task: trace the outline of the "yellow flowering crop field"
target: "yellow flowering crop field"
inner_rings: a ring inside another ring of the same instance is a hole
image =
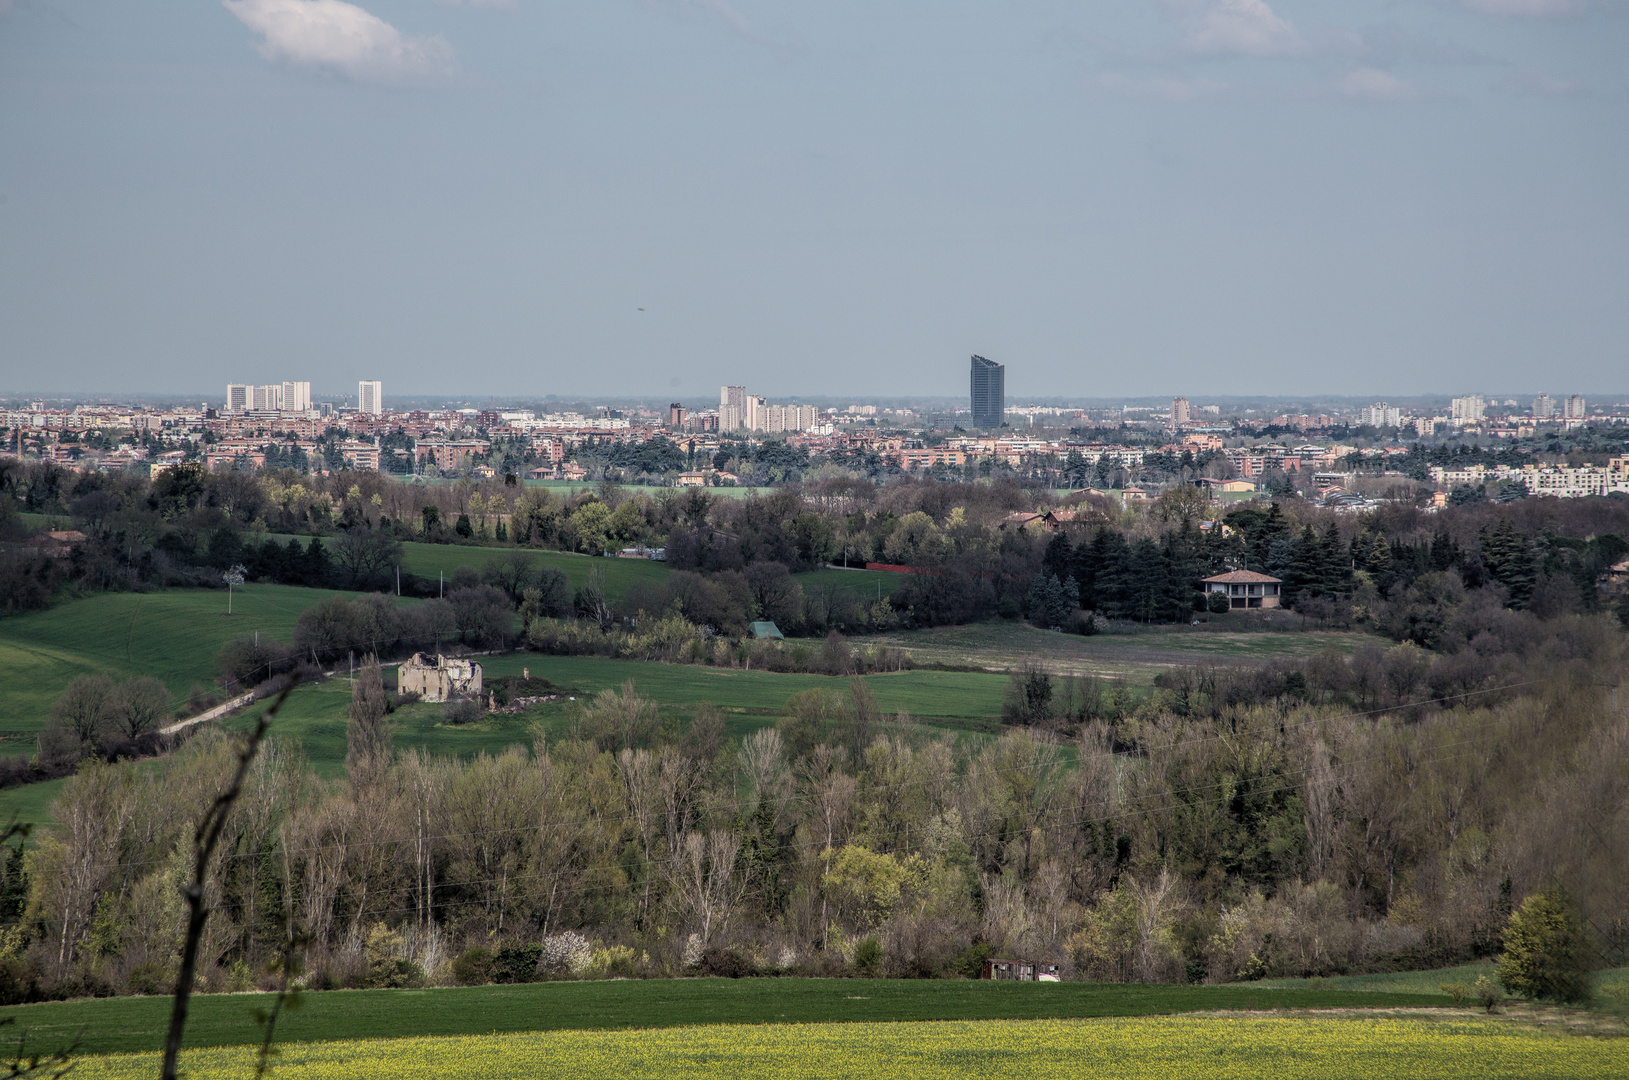
[[[941,1080],[948,1077],[1098,1078],[1133,1080],[1199,1077],[1233,1080],[1499,1078],[1588,1080],[1629,1077],[1629,1040],[1588,1038],[1481,1020],[1443,1021],[1402,1018],[1185,1018],[723,1026],[626,1031],[564,1032],[308,1043],[282,1047],[272,1075],[328,1080],[426,1076],[446,1080],[682,1080],[723,1077],[786,1080]],[[181,1062],[186,1076],[226,1080],[253,1076],[253,1050],[238,1047],[189,1051]],[[83,1080],[119,1080],[157,1075],[157,1054],[133,1054],[82,1059],[72,1075]]]

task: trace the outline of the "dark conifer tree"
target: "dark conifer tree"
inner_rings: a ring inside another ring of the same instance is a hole
[[[1054,576],[1060,581],[1073,576],[1073,551],[1067,536],[1061,529],[1049,542],[1044,552],[1042,561],[1044,573]]]
[[[1352,567],[1347,546],[1342,540],[1337,526],[1332,522],[1327,526],[1319,545],[1318,560],[1320,591],[1329,595],[1340,595],[1349,591],[1352,573]]]
[[[1100,528],[1089,543],[1084,541],[1075,548],[1071,575],[1079,588],[1081,607],[1094,611],[1114,603],[1113,598],[1105,595],[1105,582],[1112,584],[1127,544],[1124,538],[1117,530],[1105,526]]]
[[[1319,593],[1322,586],[1322,566],[1320,542],[1312,527],[1308,524],[1294,543],[1288,566],[1283,575],[1283,592],[1292,602],[1304,591],[1313,594]]]

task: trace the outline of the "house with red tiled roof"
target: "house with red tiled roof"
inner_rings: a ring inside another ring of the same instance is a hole
[[[1235,570],[1206,578],[1201,581],[1202,590],[1207,594],[1221,593],[1228,597],[1230,610],[1280,607],[1282,583],[1281,579],[1247,570]]]

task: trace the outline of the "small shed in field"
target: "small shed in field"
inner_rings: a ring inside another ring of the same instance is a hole
[[[768,639],[784,639],[784,635],[773,621],[755,621],[750,624],[749,631],[752,637],[759,640]]]

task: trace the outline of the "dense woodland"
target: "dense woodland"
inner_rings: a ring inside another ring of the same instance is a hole
[[[286,476],[199,475],[194,486],[24,470],[5,491],[12,504],[68,514],[92,539],[65,568],[8,555],[8,583],[34,581],[45,604],[79,590],[205,581],[231,555],[271,580],[368,583],[337,554],[348,544],[388,547],[407,538],[503,537],[516,553],[456,582],[447,599],[400,610],[390,600],[330,601],[306,612],[292,642],[229,648],[221,659],[225,686],[320,675],[311,664],[357,646],[383,656],[428,643],[599,652],[706,663],[745,662],[736,636],[747,618],[770,614],[821,641],[772,647],[838,677],[903,661],[845,644],[835,630],[1009,617],[1088,632],[1210,617],[1194,587],[1203,573],[1238,566],[1276,573],[1308,625],[1373,628],[1396,644],[1293,662],[1171,669],[1150,692],[1028,668],[1013,673],[1000,737],[957,738],[877,709],[860,680],[794,696],[778,724],[734,743],[709,708],[680,725],[631,686],[582,704],[569,735],[462,762],[393,746],[390,715],[399,702],[375,666],[353,690],[346,778],[323,782],[276,737],[260,754],[210,875],[205,980],[216,989],[253,985],[293,939],[311,986],[507,981],[600,974],[967,974],[989,953],[1055,958],[1080,979],[1208,981],[1424,966],[1494,953],[1512,908],[1540,890],[1562,890],[1580,910],[1596,961],[1621,965],[1628,940],[1629,703],[1618,699],[1625,658],[1622,591],[1608,571],[1625,556],[1629,500],[1536,500],[1340,517],[1293,499],[1223,511],[1184,487],[1133,513],[1088,499],[1063,533],[1000,529],[1006,514],[1053,502],[1016,484],[874,484],[849,478],[733,501],[690,490],[661,500],[608,488],[571,497],[483,486],[426,488],[346,473],[292,498]],[[164,990],[184,923],[177,887],[193,825],[227,776],[235,745],[205,731],[142,774],[104,761],[142,707],[140,687],[103,685],[60,707],[40,750],[83,754],[48,832],[0,863],[0,981],[6,998]],[[576,546],[594,521],[620,541],[666,543],[675,574],[613,602],[590,586],[573,591],[525,556],[527,548]],[[827,602],[789,575],[845,556],[917,566],[881,612]],[[313,534],[290,544],[253,540],[260,528]],[[49,481],[55,503],[28,502]]]

